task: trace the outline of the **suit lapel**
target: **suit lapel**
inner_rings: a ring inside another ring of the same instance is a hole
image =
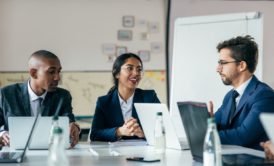
[[[224,113],[224,117],[223,115],[222,118],[225,123],[225,124],[229,124],[230,113],[231,109],[232,102],[231,98],[232,100],[231,94],[232,96],[232,90],[230,91],[228,97],[229,95],[226,107],[223,109],[225,109]]]
[[[29,98],[28,87],[28,81],[26,81],[23,85],[22,83],[21,90],[21,95],[20,93],[24,109],[25,115],[27,116],[31,116],[30,100]]]
[[[44,100],[42,104],[43,105],[42,109],[43,108],[42,116],[48,116],[50,115],[50,111],[52,111],[49,109],[53,109],[52,104],[53,106],[53,101],[55,101],[53,94],[54,93],[48,92],[46,95]],[[58,110],[52,110],[55,112]]]
[[[257,85],[259,81],[258,80],[254,75],[253,77],[249,84],[246,88],[241,98],[237,107],[234,115],[233,118],[237,115],[245,104],[248,99],[250,95],[252,95],[255,90]]]
[[[112,107],[113,105],[113,108],[109,108],[110,111],[113,111],[113,118],[115,118],[115,121],[119,124],[124,124],[124,121],[122,112],[119,99],[118,96],[118,90],[115,90],[112,95],[113,95],[112,98],[111,102],[113,102],[108,106]]]

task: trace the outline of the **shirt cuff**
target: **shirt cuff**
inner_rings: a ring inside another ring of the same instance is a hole
[[[4,134],[5,133],[9,131],[3,130],[1,131],[0,132],[0,136],[1,138]]]

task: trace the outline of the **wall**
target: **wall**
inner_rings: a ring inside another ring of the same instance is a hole
[[[17,72],[22,72],[27,71],[27,63],[29,55],[38,49],[46,49],[55,53],[61,60],[62,70],[68,72],[106,72],[110,73],[114,59],[118,56],[116,48],[121,46],[126,47],[126,51],[130,52],[139,53],[139,51],[150,51],[150,58],[144,61],[144,69],[161,73],[165,68],[165,46],[164,42],[165,24],[165,0],[114,0],[49,0],[45,1],[29,0],[0,0],[0,71],[11,72],[11,75]],[[129,30],[133,32],[131,40],[118,40],[118,30]],[[132,26],[125,26],[123,20],[123,16],[133,16]],[[161,48],[152,50],[152,43],[160,43]],[[105,45],[115,46],[114,51],[109,51]],[[111,85],[111,79],[108,83]],[[153,12],[150,11],[153,7]],[[95,76],[90,76],[94,79]]]
[[[161,70],[165,69],[165,46],[164,42],[165,24],[165,13],[164,0],[91,0],[7,0],[0,0],[0,71],[25,71],[27,67],[26,61],[30,54],[39,49],[46,49],[52,51],[60,57],[64,71],[109,71],[115,58],[118,47],[126,47],[128,52],[150,51],[150,58],[144,62],[145,69],[152,70]],[[133,16],[132,26],[123,26],[123,16]],[[121,33],[124,40],[118,39],[118,30],[126,30],[132,32],[132,40],[128,37],[127,33]],[[152,51],[153,43],[159,45],[160,49]]]
[[[62,72],[61,76],[61,80],[59,86],[68,90],[69,90],[73,98],[72,103],[74,113],[78,116],[89,116],[94,114],[96,102],[98,97],[107,94],[108,90],[113,86],[112,81],[112,77],[111,72]],[[159,98],[161,102],[166,103],[166,86],[165,71],[146,71],[138,87],[145,89],[153,89],[156,91]],[[29,78],[29,74],[26,72],[0,72],[0,87],[11,84],[25,81]]]
[[[71,91],[73,99],[73,106],[76,115],[93,115],[96,101],[98,96],[105,95],[112,85],[111,76],[111,70],[114,59],[118,56],[118,47],[126,47],[126,51],[135,53],[140,55],[139,51],[149,51],[150,55],[144,54],[141,55],[146,72],[142,81],[140,87],[146,89],[155,89],[161,101],[166,103],[165,53],[165,20],[166,0],[0,0],[0,87],[17,82],[22,82],[28,78],[27,69],[27,64],[28,58],[34,51],[42,49],[50,50],[60,58],[63,69],[62,81],[60,86],[65,88]],[[133,34],[131,40],[118,40],[118,30],[130,30]],[[123,16],[133,16],[134,24],[132,27],[123,25]],[[105,45],[112,46],[114,50],[109,51]],[[158,49],[152,48],[153,43],[159,45]]]
[[[273,45],[274,41],[274,24],[273,20],[274,12],[274,1],[233,1],[211,0],[172,0],[172,8],[170,28],[171,29],[170,34],[170,55],[172,55],[173,41],[173,36],[174,22],[176,18],[181,17],[195,16],[206,15],[220,14],[231,13],[248,12],[253,11],[258,11],[262,12],[264,21],[263,26],[263,81],[267,82],[274,89],[274,79],[273,74],[274,68],[273,64],[274,60],[274,56],[273,55],[274,49]],[[172,56],[170,56],[171,61]]]

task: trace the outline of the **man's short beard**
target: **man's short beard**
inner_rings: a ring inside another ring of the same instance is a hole
[[[232,83],[233,82],[229,79],[224,79],[226,80],[222,80],[222,81],[224,84],[225,85],[231,85]]]
[[[52,92],[56,91],[57,87],[52,87],[47,89],[48,92]]]

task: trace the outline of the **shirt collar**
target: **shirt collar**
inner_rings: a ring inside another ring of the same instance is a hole
[[[47,91],[40,96],[37,96],[33,91],[30,86],[30,79],[28,82],[28,92],[30,99],[30,101],[34,101],[38,99],[38,98],[42,98],[44,100],[47,93]]]
[[[240,97],[244,92],[246,88],[250,82],[252,78],[253,77],[251,77],[247,80],[237,88],[235,89],[239,94]]]
[[[118,95],[120,104],[121,106],[124,102],[126,104],[134,102],[133,101],[133,97],[135,92],[134,92],[131,97],[129,97],[127,101],[123,100],[120,95],[118,92]]]

